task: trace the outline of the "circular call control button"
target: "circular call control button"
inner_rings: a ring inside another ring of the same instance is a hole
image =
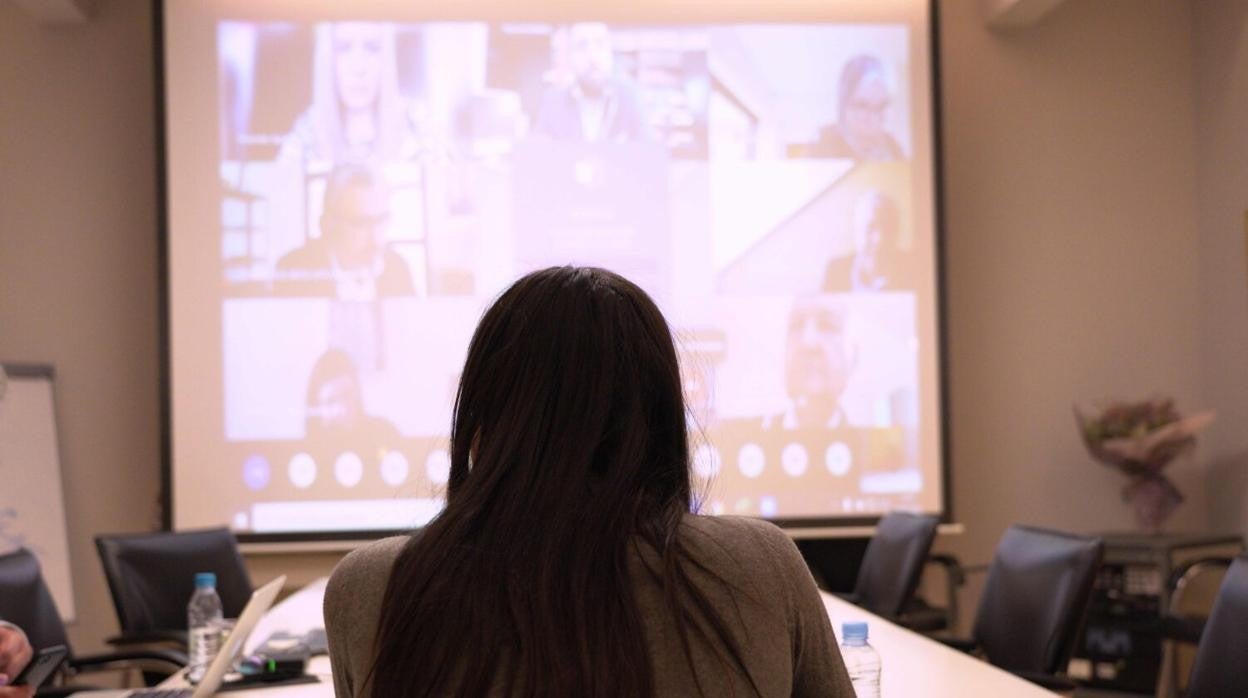
[[[305,489],[309,487],[315,482],[317,475],[317,465],[311,455],[301,452],[292,457],[288,466],[288,476],[292,484],[299,489]]]
[[[754,443],[746,443],[740,450],[738,454],[738,466],[740,471],[745,477],[753,479],[759,477],[762,473],[766,464],[766,457],[762,448],[758,445]]]
[[[360,456],[353,452],[347,451],[339,455],[335,462],[334,469],[335,477],[339,484],[346,488],[352,488],[359,484],[362,479],[364,466]]]
[[[853,456],[848,446],[842,442],[833,442],[827,449],[825,456],[825,463],[828,470],[832,475],[839,477],[843,477],[849,472],[852,467]]]
[[[693,458],[693,467],[695,474],[704,479],[708,479],[718,474],[721,467],[721,458],[718,450],[710,446],[702,445],[695,450]]]
[[[444,450],[439,449],[430,453],[426,460],[425,466],[427,478],[433,483],[439,485],[444,485],[449,481],[449,477],[451,462],[449,454]]]
[[[795,478],[800,477],[806,472],[809,462],[809,458],[808,453],[804,446],[798,443],[790,443],[783,450],[781,454],[781,462],[783,470],[790,476]]]
[[[396,487],[403,485],[409,476],[410,468],[409,463],[405,456],[399,451],[391,450],[385,453],[380,464],[381,479],[389,486]]]
[[[267,459],[263,455],[256,454],[247,458],[243,465],[242,475],[245,485],[254,492],[264,489],[269,483],[271,478],[271,468]]]

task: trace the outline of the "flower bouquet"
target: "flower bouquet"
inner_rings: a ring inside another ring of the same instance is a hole
[[[1159,533],[1163,524],[1183,500],[1183,496],[1163,471],[1174,459],[1194,447],[1197,434],[1212,422],[1215,413],[1207,411],[1184,417],[1177,410],[1172,398],[1156,398],[1147,401],[1109,404],[1096,415],[1088,415],[1075,408],[1075,415],[1083,440],[1091,455],[1100,462],[1121,472],[1130,479],[1121,492],[1123,500],[1132,504],[1138,524],[1149,533]]]

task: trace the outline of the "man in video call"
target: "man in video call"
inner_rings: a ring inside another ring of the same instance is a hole
[[[535,132],[539,135],[562,141],[590,143],[630,143],[648,139],[647,129],[638,99],[630,84],[614,72],[614,57],[609,27],[600,23],[578,23],[568,27],[566,56],[571,77],[569,84],[551,86],[544,95],[534,125]]]
[[[797,297],[790,312],[786,338],[785,369],[785,383],[790,402],[782,414],[764,419],[764,429],[782,429],[843,428],[854,426],[841,402],[854,368],[854,354],[847,332],[848,305],[845,296],[825,295]]]
[[[824,292],[888,291],[911,285],[911,280],[905,278],[907,254],[900,249],[900,213],[897,205],[891,197],[879,191],[868,191],[859,195],[853,203],[851,220],[854,242],[854,253],[832,260],[827,266],[823,287]]]
[[[277,263],[274,278],[274,292],[280,295],[322,296],[344,300],[366,301],[385,296],[409,295],[414,293],[413,279],[406,262],[398,253],[386,246],[384,236],[390,213],[390,191],[381,175],[367,166],[351,164],[337,167],[329,174],[320,224],[321,235],[283,256]]]

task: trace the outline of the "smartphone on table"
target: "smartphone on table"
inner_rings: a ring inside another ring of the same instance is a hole
[[[59,669],[68,657],[68,648],[63,645],[56,645],[39,650],[22,671],[11,681],[9,685],[29,685],[36,691]]]

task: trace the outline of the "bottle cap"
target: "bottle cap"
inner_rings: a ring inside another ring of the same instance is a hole
[[[865,642],[868,638],[868,624],[865,622],[846,622],[842,624],[842,633],[843,637],[846,642],[854,641],[861,642]]]
[[[197,589],[206,588],[215,588],[216,582],[216,577],[215,573],[209,572],[200,572],[195,575],[195,585]]]

